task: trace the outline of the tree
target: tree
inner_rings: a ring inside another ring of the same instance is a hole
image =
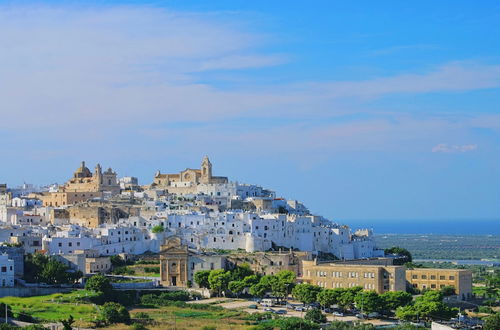
[[[28,254],[24,259],[25,269],[24,279],[28,282],[41,282],[49,284],[70,284],[74,283],[84,275],[79,271],[73,272],[69,270],[69,267],[65,264],[52,257],[48,257],[40,253],[36,253],[32,255]]]
[[[455,308],[451,308],[442,302],[443,295],[438,291],[428,290],[421,296],[416,298],[414,304],[396,308],[396,317],[405,320],[414,320],[422,318],[425,319],[449,319],[452,317],[457,315],[458,310]]]
[[[298,284],[293,288],[292,293],[293,296],[300,301],[305,304],[309,304],[310,303],[315,302],[318,294],[322,289],[320,287],[305,283],[303,284]]]
[[[451,286],[445,286],[439,290],[443,296],[449,296],[456,295],[455,287],[450,285]]]
[[[363,289],[360,287],[351,287],[353,288],[344,289],[338,298],[338,305],[345,310],[350,309],[354,303],[355,295],[356,297],[357,293],[361,291]]]
[[[327,321],[327,317],[318,309],[317,308],[313,308],[313,309],[308,310],[305,315],[305,319],[315,323],[324,323]]]
[[[264,284],[259,281],[259,282],[251,286],[249,290],[250,294],[254,296],[259,297],[261,298],[265,296],[266,292],[269,290],[268,286]]]
[[[243,283],[244,281],[246,287],[251,287],[253,285],[258,283],[259,281],[260,280],[258,275],[249,275],[251,276],[247,276],[243,279]]]
[[[232,281],[228,283],[228,288],[231,292],[237,296],[239,296],[243,291],[246,287],[246,283],[243,281]]]
[[[107,302],[101,307],[100,311],[100,315],[102,319],[106,324],[121,323],[126,323],[126,324],[130,322],[130,315],[126,308],[122,305],[117,303],[111,302]]]
[[[114,255],[110,257],[110,260],[113,267],[122,267],[126,265],[126,261],[119,255]]]
[[[254,272],[253,272],[248,264],[244,263],[244,264],[239,265],[234,269],[231,272],[231,280],[234,281],[240,281],[244,279],[245,277],[249,276],[254,275]]]
[[[319,303],[325,308],[335,304],[338,302],[338,299],[343,291],[342,289],[325,289],[318,293],[317,298],[318,303]]]
[[[381,297],[384,309],[387,310],[395,310],[399,307],[405,306],[411,303],[413,298],[411,294],[407,292],[401,291],[387,291],[382,294]]]
[[[113,288],[109,279],[101,274],[98,274],[91,277],[87,280],[85,285],[85,289],[90,291],[107,293],[111,292]]]
[[[401,259],[395,262],[395,263],[403,265],[403,264],[407,263],[411,263],[413,259],[411,253],[406,249],[399,247],[394,246],[394,247],[389,248],[384,250],[385,254],[393,254],[402,257]]]
[[[165,229],[163,225],[157,225],[153,227],[151,231],[153,232],[151,233],[160,233],[164,232]]]
[[[227,291],[228,287],[228,284],[231,278],[231,275],[229,271],[226,271],[222,269],[217,269],[219,270],[212,270],[208,278],[209,286],[210,284],[210,289],[217,292],[218,296],[221,296],[222,293]]]
[[[208,270],[200,270],[202,271],[197,271],[194,275],[194,280],[197,285],[201,288],[209,288],[210,286],[208,279],[210,274],[210,271]]]
[[[280,283],[285,286],[286,290],[286,294],[287,296],[291,293],[296,281],[296,275],[293,271],[287,270],[284,270],[280,271],[275,275],[278,279]]]
[[[71,315],[67,318],[69,319],[65,319],[61,320],[61,322],[63,326],[63,330],[71,330],[73,329],[72,325],[75,321],[72,315]]]
[[[354,302],[355,302],[357,307],[361,309],[363,313],[364,312],[369,313],[379,311],[382,307],[382,300],[379,294],[374,291],[359,291],[354,298]]]
[[[492,315],[485,319],[485,321],[483,325],[483,330],[496,330],[500,329],[500,313],[494,313],[496,314]]]

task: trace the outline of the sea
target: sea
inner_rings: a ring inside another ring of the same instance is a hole
[[[354,220],[336,221],[339,223],[345,224],[354,229],[364,228],[373,229],[375,234],[425,234],[448,235],[500,235],[500,218],[496,219],[449,219],[441,220],[437,219],[431,220],[427,219],[423,220],[413,220],[409,219],[401,220]]]

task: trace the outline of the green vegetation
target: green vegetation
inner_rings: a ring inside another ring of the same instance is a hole
[[[449,307],[442,302],[443,296],[441,292],[429,290],[423,293],[423,295],[416,298],[414,303],[403,307],[399,307],[396,311],[396,317],[399,319],[409,321],[424,319],[430,320],[435,318],[440,319],[449,319],[457,315],[458,309]]]
[[[324,323],[327,321],[327,317],[319,309],[315,308],[314,308],[307,311],[304,318],[309,321],[310,321],[314,323],[320,323],[318,324]]]
[[[85,288],[87,290],[95,292],[101,292],[106,294],[110,293],[113,289],[110,280],[106,277],[100,274],[91,277],[86,281]]]
[[[151,233],[161,233],[165,231],[165,229],[163,225],[156,225],[158,226],[154,226],[151,231],[153,232]]]
[[[413,259],[412,260],[412,255],[407,249],[399,247],[400,246],[394,246],[384,250],[385,254],[390,254],[399,256],[400,258],[395,260],[395,263],[397,263],[401,265],[407,263],[411,263]]]
[[[29,282],[34,283],[59,284],[74,284],[84,275],[79,271],[72,271],[63,263],[57,260],[53,257],[48,257],[40,253],[26,255],[24,263],[25,263],[24,267],[25,271],[23,279]]]
[[[303,284],[298,284],[293,288],[292,293],[293,297],[305,304],[313,303],[317,300],[317,296],[319,292],[321,292],[322,289],[320,287],[305,283]]]
[[[483,330],[496,330],[500,329],[500,313],[496,313],[488,318],[487,317],[483,326]]]
[[[107,325],[115,323],[123,323],[128,324],[130,321],[130,315],[127,309],[122,305],[117,303],[111,302],[107,302],[102,306],[100,307],[100,311],[99,315],[101,320]]]

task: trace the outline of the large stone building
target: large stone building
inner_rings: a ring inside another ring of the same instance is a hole
[[[472,270],[456,269],[421,268],[415,268],[406,270],[406,279],[412,287],[421,290],[426,289],[439,290],[446,286],[451,286],[455,288],[455,292],[460,299],[469,299],[472,295]]]
[[[405,266],[379,265],[374,265],[358,263],[337,263],[333,262],[325,263],[320,263],[316,260],[312,261],[303,261],[303,267],[301,281],[322,287],[331,289],[336,288],[346,288],[359,286],[366,290],[373,290],[380,294],[387,291],[406,291]]]
[[[104,173],[99,163],[96,166],[93,174],[85,165],[86,162],[82,161],[81,165],[74,173],[73,178],[69,179],[62,190],[66,192],[94,192],[109,193],[112,195],[120,194],[120,187],[117,180],[117,174],[110,167]]]
[[[110,168],[103,173],[101,167],[98,163],[93,174],[86,166],[82,160],[81,166],[74,172],[73,177],[68,180],[64,186],[60,187],[57,192],[50,192],[34,195],[38,198],[42,200],[44,206],[50,206],[57,207],[64,206],[86,201],[95,198],[101,198],[106,195],[115,195],[120,193],[120,186],[118,183],[116,173]]]
[[[165,189],[168,193],[183,194],[193,194],[197,192],[197,186],[201,184],[225,184],[229,182],[227,177],[212,176],[212,165],[208,157],[206,155],[202,161],[200,169],[194,169],[188,168],[180,173],[170,174],[162,174],[159,170],[155,175],[152,186],[157,189]]]

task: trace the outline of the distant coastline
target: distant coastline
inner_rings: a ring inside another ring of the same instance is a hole
[[[422,234],[451,235],[500,235],[500,218],[498,219],[481,219],[477,220],[469,219],[423,220],[352,220],[338,221],[349,226],[354,229],[359,228],[369,228],[373,229],[376,235],[387,234]]]

